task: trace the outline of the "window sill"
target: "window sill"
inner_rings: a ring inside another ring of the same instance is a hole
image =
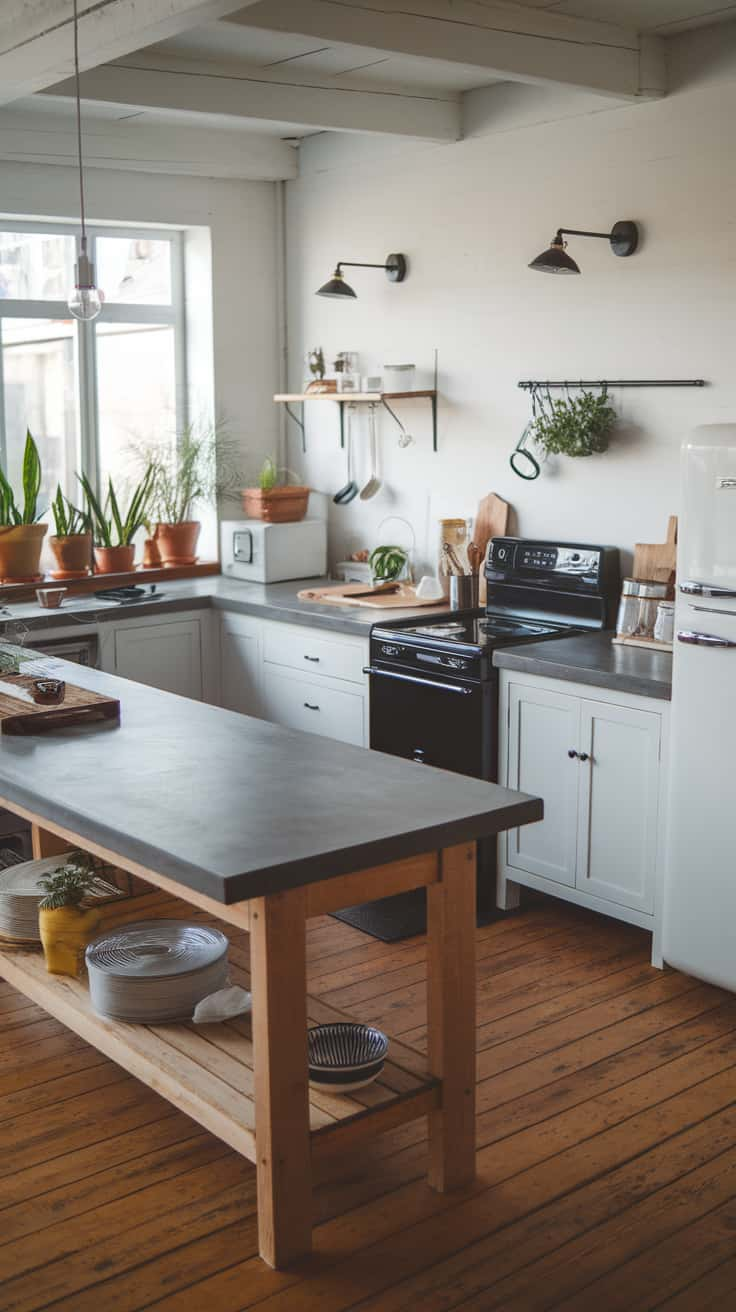
[[[190,566],[145,568],[140,567],[128,572],[100,574],[95,574],[83,579],[65,581],[55,580],[49,576],[34,584],[22,583],[0,585],[0,604],[36,600],[36,590],[42,588],[66,588],[68,595],[87,595],[108,588],[156,583],[166,580],[187,579],[218,575],[220,571],[220,564],[216,561],[204,561]]]

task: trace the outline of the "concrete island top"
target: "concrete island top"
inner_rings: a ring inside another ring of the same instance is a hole
[[[90,725],[18,737],[0,734],[0,803],[16,804],[88,840],[226,904],[339,875],[494,834],[542,818],[542,801],[501,787],[310,734],[301,733],[61,661],[60,678],[120,699],[121,725]]]

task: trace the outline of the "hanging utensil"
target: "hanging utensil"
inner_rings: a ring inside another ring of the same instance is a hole
[[[526,425],[509,459],[510,466],[518,476],[527,481],[534,481],[542,470],[539,462],[528,448],[527,443],[533,439],[537,414],[538,388],[534,387],[531,392],[532,410],[532,418]],[[547,394],[548,403],[552,404],[548,389]]]
[[[368,481],[360,492],[360,498],[365,501],[374,497],[381,490],[382,480],[378,477],[377,468],[377,438],[376,427],[375,404],[370,404],[369,410],[370,453],[371,467],[371,474]]]
[[[346,436],[347,458],[347,482],[333,497],[333,502],[338,505],[347,505],[358,495],[358,487],[353,478],[353,449],[352,420],[355,407],[353,403],[347,406],[347,432]]]

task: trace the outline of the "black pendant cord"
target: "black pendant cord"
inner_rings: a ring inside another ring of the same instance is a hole
[[[564,380],[560,381],[540,380],[523,380],[518,382],[518,387],[525,390],[534,392],[541,388],[546,389],[633,388],[669,388],[673,387],[700,388],[707,386],[705,379],[671,380],[628,380],[596,379],[594,380]]]
[[[73,0],[74,50],[75,87],[77,137],[79,178],[81,234],[81,251],[86,254],[87,246],[84,182],[82,143],[81,103],[79,55],[78,18],[78,0]]]

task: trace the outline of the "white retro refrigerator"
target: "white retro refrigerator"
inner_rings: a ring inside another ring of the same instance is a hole
[[[677,573],[670,765],[669,832],[663,910],[663,954],[667,963],[695,976],[736,991],[736,423],[697,428],[682,450],[682,490]]]

